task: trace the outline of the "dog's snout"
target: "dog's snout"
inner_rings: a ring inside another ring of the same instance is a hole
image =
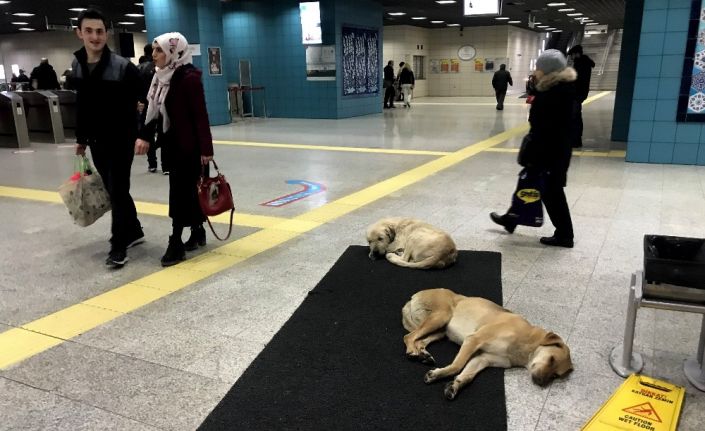
[[[532,381],[539,386],[545,386],[551,382],[552,378],[550,375],[534,375],[536,374],[532,375]]]

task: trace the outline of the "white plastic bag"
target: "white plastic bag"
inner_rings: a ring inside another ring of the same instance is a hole
[[[111,209],[110,198],[108,193],[100,176],[91,166],[87,158],[79,156],[75,164],[77,168],[73,176],[71,177],[59,187],[59,192],[75,224],[84,227],[91,225],[104,214]]]

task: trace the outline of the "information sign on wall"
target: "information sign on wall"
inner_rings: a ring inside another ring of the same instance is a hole
[[[705,122],[705,0],[692,2],[691,17],[697,17],[697,20],[691,20],[690,24],[679,98],[677,116],[677,121],[684,122]]]
[[[302,44],[322,44],[322,34],[320,16],[320,4],[317,0],[316,2],[302,2],[299,4],[300,8],[300,15],[302,30]]]
[[[351,95],[372,94],[379,92],[380,57],[379,48],[379,30],[343,26],[342,31],[342,58],[343,96]]]
[[[497,15],[501,14],[501,0],[464,0],[464,16],[490,15]]]

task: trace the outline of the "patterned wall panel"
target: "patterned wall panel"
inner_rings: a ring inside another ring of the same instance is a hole
[[[379,92],[379,31],[375,29],[370,29],[342,26],[342,56],[343,96],[351,95],[374,94]]]

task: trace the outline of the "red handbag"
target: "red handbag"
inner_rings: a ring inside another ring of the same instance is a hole
[[[224,176],[220,173],[216,162],[212,160],[214,166],[217,173],[217,177],[209,177],[206,173],[206,165],[202,165],[202,170],[201,177],[197,186],[199,202],[203,213],[207,218],[208,223],[213,233],[218,240],[225,241],[230,237],[232,230],[234,210],[234,204],[230,186]],[[228,211],[230,209],[230,221],[228,233],[224,238],[220,238],[215,231],[208,217],[218,215]]]

